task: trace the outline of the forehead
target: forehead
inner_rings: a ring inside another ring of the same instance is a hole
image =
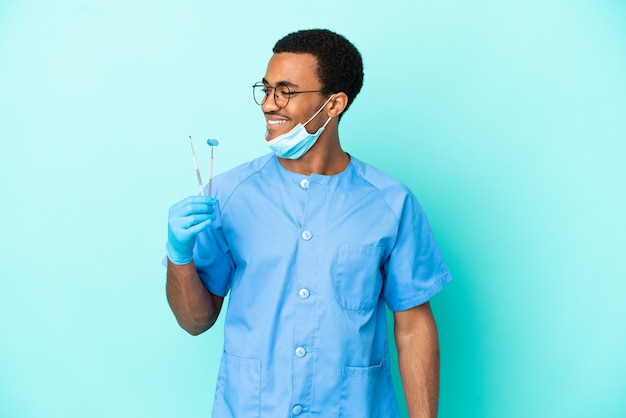
[[[321,87],[317,72],[318,66],[317,59],[314,55],[306,53],[277,53],[272,56],[269,61],[264,79],[269,85],[285,84],[292,86],[311,88],[317,88]]]

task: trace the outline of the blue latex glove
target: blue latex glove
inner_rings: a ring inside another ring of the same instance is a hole
[[[208,227],[215,218],[214,210],[214,206],[216,202],[214,198],[206,196],[191,196],[181,201],[170,207],[169,211],[168,226],[168,241],[166,247],[167,256],[172,263],[180,265],[189,263],[193,257],[193,251],[197,235],[202,231]]]

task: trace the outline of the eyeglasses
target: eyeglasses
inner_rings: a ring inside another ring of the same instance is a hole
[[[292,91],[287,85],[280,84],[275,87],[270,86],[262,82],[258,82],[253,85],[253,95],[255,102],[259,105],[263,105],[273,89],[273,96],[276,106],[280,109],[285,108],[288,104],[291,97],[298,94],[309,93],[332,93],[327,90]]]

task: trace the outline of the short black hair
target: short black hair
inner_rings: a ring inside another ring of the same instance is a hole
[[[308,53],[313,55],[317,58],[318,64],[317,75],[322,85],[322,89],[334,92],[344,92],[348,97],[348,102],[344,114],[362,88],[364,75],[362,58],[360,53],[353,44],[341,35],[326,29],[309,29],[290,33],[278,41],[273,48],[273,53]]]

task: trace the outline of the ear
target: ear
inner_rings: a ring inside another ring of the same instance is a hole
[[[347,106],[349,101],[348,97],[344,92],[340,92],[335,94],[329,102],[330,106],[327,111],[328,116],[337,117],[343,113]]]

